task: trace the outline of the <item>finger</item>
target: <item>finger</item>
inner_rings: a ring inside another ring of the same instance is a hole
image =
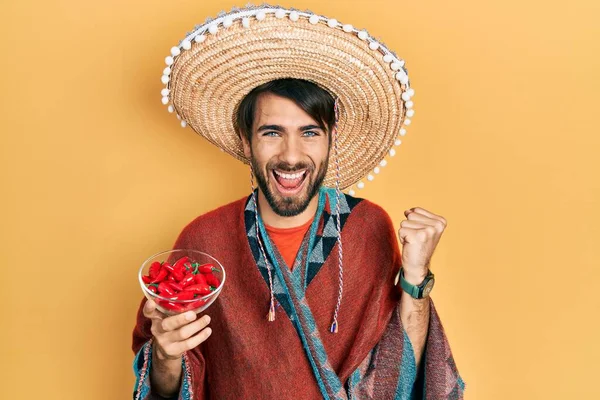
[[[146,304],[144,306],[143,312],[144,316],[154,321],[156,320],[158,321],[162,321],[165,317],[166,319],[166,315],[156,308],[156,303],[152,300],[147,300]]]
[[[210,322],[210,316],[206,315],[198,320],[183,326],[179,329],[175,330],[171,332],[170,338],[173,342],[184,341],[201,330],[207,327]]]
[[[432,219],[421,214],[413,213],[408,215],[409,220],[401,222],[400,227],[419,228],[425,228],[429,227],[434,229],[434,231],[438,233],[442,233],[446,228],[446,224],[439,220]]]
[[[182,353],[190,350],[201,344],[203,342],[212,334],[212,328],[208,327],[199,332],[199,333],[182,342],[178,342],[179,352]]]
[[[434,225],[438,223],[439,223],[439,221],[431,218],[419,213],[413,212],[408,214],[407,219],[413,221],[419,221],[425,223],[429,225]]]
[[[447,221],[443,217],[426,210],[420,207],[414,207],[409,210],[404,211],[406,216],[408,211],[409,212],[413,211],[412,212],[423,215],[430,218],[440,221],[446,224]]]
[[[416,229],[421,229],[425,228],[429,226],[434,226],[435,223],[440,223],[438,222],[433,222],[427,223],[420,221],[409,220],[405,220],[400,223],[400,225],[403,229],[404,227]]]
[[[422,229],[405,228],[401,228],[398,233],[399,233],[400,240],[403,245],[407,243],[413,243],[419,240],[417,240],[417,239],[419,232],[422,232]]]
[[[149,318],[150,316],[156,308],[156,304],[153,300],[147,299],[144,305],[143,310],[143,315]]]
[[[414,207],[410,209],[413,211],[413,212],[421,214],[431,218],[438,219],[441,217],[421,207]]]
[[[161,320],[165,318],[167,316],[159,310],[156,305],[156,302],[152,300],[147,300],[144,306],[143,311],[144,316],[148,318],[153,320],[157,319]]]
[[[166,332],[172,331],[190,323],[192,321],[196,319],[196,315],[192,310],[187,312],[168,317],[162,320],[162,324],[161,325],[162,329]]]

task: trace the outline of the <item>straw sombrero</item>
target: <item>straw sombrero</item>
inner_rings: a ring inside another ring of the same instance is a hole
[[[235,113],[242,99],[255,87],[272,80],[282,78],[298,78],[311,81],[329,92],[339,103],[338,139],[340,172],[339,188],[348,188],[358,182],[357,188],[365,187],[362,179],[373,180],[381,167],[386,165],[385,156],[395,156],[394,145],[398,146],[413,113],[411,99],[413,95],[404,61],[365,31],[313,13],[263,4],[220,13],[216,19],[208,19],[187,35],[165,60],[167,66],[163,72],[162,81],[166,86],[161,92],[163,104],[180,119],[183,127],[188,126],[224,151],[248,164],[235,128]],[[332,156],[324,184],[330,187],[335,180]]]

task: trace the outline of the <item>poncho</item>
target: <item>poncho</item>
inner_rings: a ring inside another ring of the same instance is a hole
[[[212,335],[204,342],[182,356],[183,375],[178,399],[462,399],[465,385],[457,370],[444,329],[431,299],[429,330],[421,363],[422,371],[417,371],[413,349],[400,317],[399,301],[401,293],[393,281],[401,266],[401,256],[393,223],[385,210],[370,201],[343,194],[340,200],[340,217],[344,264],[342,305],[338,317],[339,333],[329,331],[338,296],[337,222],[335,189],[320,188],[321,209],[302,244],[293,271],[286,267],[276,249],[270,249],[275,256],[270,261],[277,304],[275,321],[267,322],[266,315],[269,307],[270,295],[266,265],[257,241],[255,208],[250,195],[196,218],[183,229],[172,248],[196,249],[212,255],[222,263],[227,273],[225,285],[218,299],[203,313],[211,316]],[[139,307],[132,346],[135,357],[133,365],[136,376],[133,399],[151,399],[150,378],[152,342],[151,321],[142,315],[144,298]],[[263,243],[270,245],[268,237],[263,237]],[[261,234],[267,235],[261,223]]]

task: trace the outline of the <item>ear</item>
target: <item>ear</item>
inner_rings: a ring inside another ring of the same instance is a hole
[[[335,136],[337,135],[337,131],[336,127],[333,127],[331,131],[329,132],[329,136],[328,141],[330,149],[333,145],[333,141],[335,140]]]
[[[240,132],[240,137],[242,142],[244,153],[244,154],[246,157],[246,158],[250,159],[251,155],[251,145],[246,137],[246,135]]]

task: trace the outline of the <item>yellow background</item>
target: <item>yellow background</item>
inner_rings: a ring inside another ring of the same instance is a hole
[[[600,238],[600,137],[598,127],[600,80],[600,4],[597,0],[545,1],[390,1],[303,1],[281,4],[311,10],[367,30],[405,58],[414,89],[416,113],[395,159],[359,194],[385,207],[398,227],[405,209],[418,205],[445,217],[449,223],[431,263],[438,279],[433,294],[467,387],[467,399],[600,399],[598,380],[600,353],[598,242]],[[0,26],[2,237],[0,397],[7,399],[129,399],[133,385],[131,333],[141,294],[136,278],[138,266],[149,255],[170,248],[183,226],[200,214],[250,193],[247,169],[178,123],[159,101],[164,56],[196,24],[237,3],[226,1],[12,1],[0,4]]]

